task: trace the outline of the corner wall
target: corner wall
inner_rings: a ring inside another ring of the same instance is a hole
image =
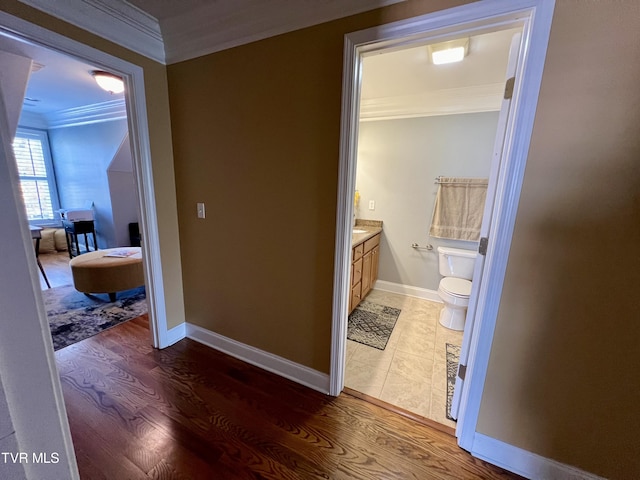
[[[93,203],[94,207],[96,232],[99,248],[110,248],[118,246],[116,227],[114,219],[108,174],[108,168],[128,131],[126,120],[116,120],[87,125],[59,128],[48,130],[48,134],[60,200],[61,208],[85,208]]]

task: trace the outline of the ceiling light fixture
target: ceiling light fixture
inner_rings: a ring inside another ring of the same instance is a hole
[[[112,94],[120,93],[124,91],[124,83],[122,78],[110,73],[103,71],[92,71],[91,73],[98,85],[103,89],[108,92]]]
[[[427,47],[433,64],[438,65],[462,61],[468,53],[469,45],[469,38],[463,38],[450,41],[429,45]]]

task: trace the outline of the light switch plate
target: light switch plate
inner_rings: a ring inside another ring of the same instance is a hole
[[[203,203],[197,203],[197,217],[203,219],[204,219],[206,215],[205,212],[205,204]]]

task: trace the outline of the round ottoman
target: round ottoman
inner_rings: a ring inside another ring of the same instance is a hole
[[[90,252],[74,257],[69,263],[72,273],[75,289],[84,293],[108,293],[111,301],[115,301],[116,292],[131,289],[144,285],[144,277],[141,251],[141,247],[121,247]]]

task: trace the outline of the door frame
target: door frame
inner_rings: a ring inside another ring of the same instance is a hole
[[[344,387],[344,381],[353,205],[352,198],[355,187],[361,71],[362,56],[369,53],[467,33],[475,34],[518,26],[522,27],[523,37],[512,102],[511,127],[505,140],[505,162],[501,165],[483,278],[483,286],[478,293],[478,302],[481,306],[473,330],[466,375],[466,387],[462,395],[456,435],[460,446],[473,453],[474,441],[494,331],[532,131],[553,13],[556,0],[486,0],[348,34],[345,36],[344,53],[340,155],[336,223],[336,251],[334,265],[334,283],[330,380],[330,395],[338,395]]]
[[[119,58],[4,12],[0,11],[0,35],[7,36],[53,50],[105,70],[121,75],[125,84],[125,100],[134,176],[137,189],[140,229],[143,247],[143,263],[152,345],[156,348],[164,348],[173,343],[168,331],[163,274],[161,261],[159,236],[147,115],[143,68]]]

